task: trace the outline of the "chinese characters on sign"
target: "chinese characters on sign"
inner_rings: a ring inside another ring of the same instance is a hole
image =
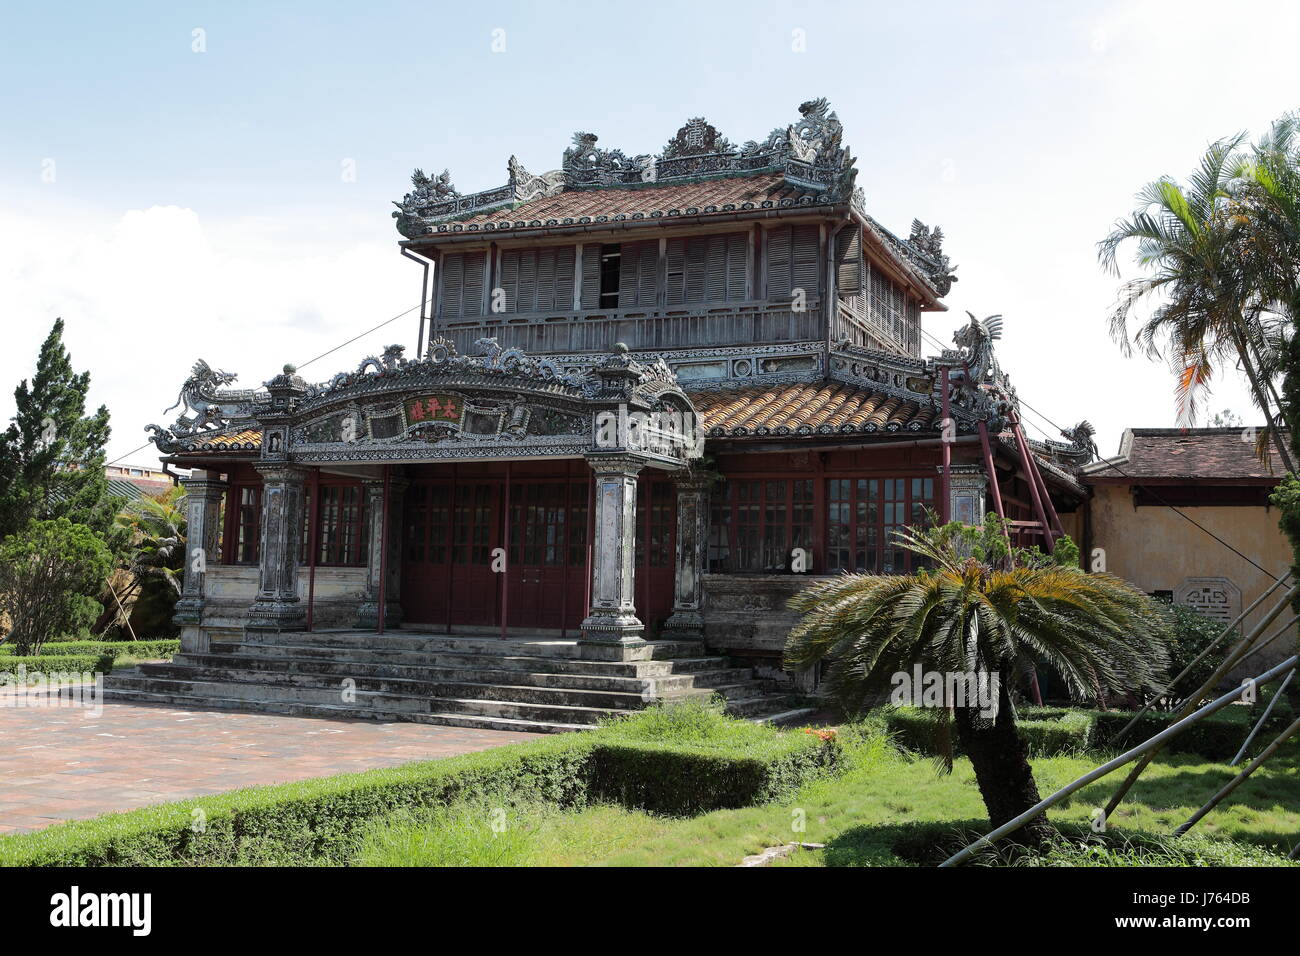
[[[405,410],[408,423],[413,424],[425,422],[452,422],[460,420],[461,402],[457,396],[443,394],[423,396],[408,399],[405,404]]]

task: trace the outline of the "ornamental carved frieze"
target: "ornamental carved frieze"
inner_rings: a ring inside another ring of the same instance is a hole
[[[642,410],[694,414],[671,369],[660,359],[632,360],[625,347],[585,370],[565,371],[553,360],[502,347],[492,338],[478,339],[471,355],[460,355],[447,340],[435,337],[423,359],[407,360],[402,345],[392,345],[323,383],[307,384],[291,365],[264,385],[264,392],[221,390],[235,375],[214,371],[201,361],[182,388],[179,402],[187,408],[171,431],[151,426],[159,451],[217,450],[207,437],[228,432],[233,427],[261,432],[261,456],[264,461],[344,462],[564,456],[582,455],[591,448],[593,415],[620,403]],[[218,412],[239,402],[243,417],[233,422]],[[189,445],[190,435],[205,439],[205,445]],[[673,458],[656,450],[651,457]]]

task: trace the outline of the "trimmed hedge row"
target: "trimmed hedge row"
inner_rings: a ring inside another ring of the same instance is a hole
[[[108,673],[113,669],[113,655],[79,654],[20,656],[10,655],[0,656],[0,684],[15,683],[20,667],[24,666],[28,675],[39,673],[47,675],[58,673]]]
[[[176,639],[157,639],[137,641],[69,641],[51,642],[42,646],[40,656],[93,655],[108,655],[114,658],[125,655],[140,658],[166,658],[178,652],[180,642]],[[14,655],[16,650],[15,645],[0,645],[0,655]]]
[[[1028,745],[1031,757],[1047,757],[1084,751],[1094,744],[1094,722],[1089,711],[1044,708],[1022,710],[1016,726]],[[926,754],[936,754],[939,750],[937,740],[938,726],[932,714],[917,708],[904,707],[891,710],[885,717],[886,728],[900,746]],[[955,755],[961,755],[963,751],[954,726],[951,732],[952,749]]]
[[[1019,709],[1017,727],[1029,746],[1030,757],[1047,757],[1109,747],[1111,740],[1136,716],[1134,712],[1042,707],[1028,707]],[[1267,702],[1266,697],[1251,707],[1230,706],[1207,717],[1186,729],[1167,743],[1165,749],[1170,752],[1195,754],[1213,760],[1230,760],[1237,752]],[[886,727],[901,747],[932,755],[938,751],[935,738],[937,726],[931,714],[915,708],[896,708],[885,716]],[[1148,711],[1117,746],[1121,750],[1134,746],[1167,728],[1173,721],[1173,714]],[[1278,701],[1265,726],[1252,745],[1256,751],[1269,742],[1271,729],[1274,735],[1294,719],[1292,705],[1284,698]],[[955,754],[963,752],[954,730],[951,743]]]
[[[451,758],[244,790],[139,809],[0,838],[0,866],[217,865],[261,863],[347,863],[362,832],[375,821],[396,812],[445,805],[461,798],[501,797],[505,801],[533,799],[572,809],[594,800],[621,800],[631,807],[676,814],[772,799],[814,776],[838,768],[838,745],[802,735],[773,733],[773,742],[766,747],[728,748],[630,741],[603,730],[552,737]]]
[[[840,750],[806,735],[788,734],[760,747],[749,745],[742,754],[701,746],[618,740],[600,741],[594,750],[590,767],[593,795],[599,800],[615,802],[627,807],[663,814],[682,815],[747,806],[780,798],[814,777],[840,770]]]

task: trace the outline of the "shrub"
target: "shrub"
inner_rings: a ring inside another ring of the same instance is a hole
[[[30,520],[24,530],[0,541],[0,610],[7,614],[11,622],[10,639],[20,654],[38,653],[42,644],[54,635],[75,631],[95,620],[101,607],[91,595],[97,593],[113,567],[110,552],[99,537],[87,527],[58,518],[50,521]]]
[[[1230,705],[1190,726],[1166,743],[1165,749],[1171,752],[1191,753],[1219,761],[1232,760],[1246,738],[1252,725],[1251,713],[1258,719],[1259,713],[1252,708]],[[1174,722],[1172,713],[1147,712],[1115,747],[1119,749],[1128,749],[1164,730]],[[1115,736],[1134,717],[1134,713],[1122,711],[1094,712],[1096,740],[1099,746],[1108,746]],[[1261,746],[1267,743],[1268,737],[1262,732],[1253,746]],[[1270,725],[1275,724],[1271,715]]]
[[[28,679],[38,673],[43,675],[60,674],[110,673],[113,665],[113,656],[108,654],[24,655],[9,654],[0,656],[0,685],[17,683],[23,668]]]
[[[1029,748],[1029,757],[1045,757],[1084,751],[1093,744],[1093,721],[1091,712],[1061,708],[1023,708],[1018,712],[1017,729]],[[936,738],[939,728],[935,714],[919,708],[893,708],[885,717],[886,729],[902,747],[929,755],[936,755],[941,751]],[[955,732],[951,735],[954,756],[963,753]]]
[[[85,640],[49,642],[41,646],[40,656],[59,655],[106,655],[112,658],[124,657],[143,658],[162,658],[169,657],[179,651],[179,640],[170,639],[135,641],[105,641]],[[0,655],[16,653],[16,648],[10,645],[0,646]]]

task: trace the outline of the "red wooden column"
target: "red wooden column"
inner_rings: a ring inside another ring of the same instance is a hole
[[[950,428],[955,432],[951,418],[950,399],[950,370],[947,366],[938,368],[942,392],[941,396],[942,410],[941,435],[940,523],[945,524],[951,520],[950,481],[951,455],[951,442],[949,436]]]
[[[509,603],[509,569],[511,538],[511,463],[506,461],[506,471],[503,514],[504,518],[503,545],[502,594],[501,601],[501,619],[500,636],[503,640],[507,638]]]
[[[381,635],[385,633],[385,622],[387,606],[387,569],[390,491],[391,480],[390,465],[383,465],[383,482],[380,537],[380,551],[378,595],[377,633]]]
[[[309,566],[306,620],[305,629],[309,632],[313,630],[314,592],[318,557],[320,490],[320,468],[313,469],[310,487],[309,526],[308,536]]]

